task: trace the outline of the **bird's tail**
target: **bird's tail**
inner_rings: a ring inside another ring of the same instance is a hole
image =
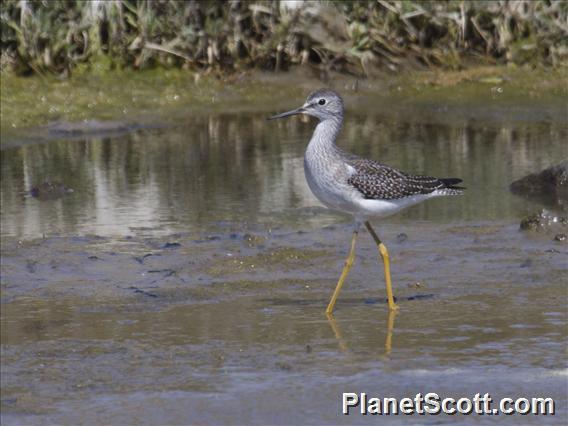
[[[466,188],[461,186],[457,186],[457,184],[461,183],[463,179],[455,178],[443,178],[439,179],[445,186],[439,190],[444,195],[459,195],[463,193]]]

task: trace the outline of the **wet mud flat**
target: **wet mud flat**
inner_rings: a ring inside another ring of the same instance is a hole
[[[391,252],[394,287],[401,310],[396,316],[387,314],[382,267],[370,236],[359,238],[357,259],[331,320],[323,313],[346,257],[351,229],[347,219],[318,207],[304,180],[303,155],[314,126],[307,120],[267,123],[268,113],[289,109],[322,83],[288,74],[294,83],[274,86],[268,81],[229,88],[198,84],[168,74],[150,83],[148,78],[95,81],[91,90],[85,81],[20,88],[29,81],[3,82],[4,121],[13,136],[2,138],[0,193],[1,218],[1,424],[353,424],[376,423],[378,418],[340,415],[342,392],[363,392],[376,397],[412,397],[419,392],[459,398],[488,393],[493,397],[554,397],[556,416],[443,416],[411,418],[418,423],[567,423],[567,343],[566,274],[568,255],[565,220],[559,230],[518,229],[523,218],[549,219],[537,201],[515,196],[508,190],[511,182],[554,165],[566,156],[565,89],[554,75],[543,78],[519,69],[514,78],[479,80],[505,71],[490,69],[479,75],[442,75],[414,85],[401,80],[359,92],[346,81],[337,82],[350,108],[339,144],[348,151],[418,174],[462,178],[467,189],[465,196],[427,202],[375,225]],[[383,417],[379,420],[406,424],[408,417]],[[559,88],[543,91],[536,81]]]
[[[490,393],[492,397],[553,397],[557,403],[555,417],[524,416],[416,417],[417,422],[476,423],[489,421],[564,424],[568,418],[566,363],[566,270],[568,246],[542,235],[521,233],[512,221],[441,223],[405,220],[383,223],[378,227],[391,252],[395,292],[401,311],[396,315],[387,315],[382,268],[369,235],[360,239],[356,262],[331,320],[323,312],[347,253],[350,225],[340,224],[303,230],[233,223],[210,226],[207,232],[182,233],[150,238],[137,237],[65,236],[23,241],[3,237],[1,274],[2,424],[140,423],[145,424],[357,424],[376,423],[377,417],[340,414],[342,392],[363,392],[376,397],[412,397],[418,393],[437,392],[443,397],[472,397],[477,393]],[[404,417],[381,418],[395,424],[410,420]]]

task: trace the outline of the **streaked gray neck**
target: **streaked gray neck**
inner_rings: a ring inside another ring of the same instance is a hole
[[[342,127],[343,117],[337,117],[324,120],[319,122],[315,129],[308,146],[308,150],[323,151],[335,150],[335,143]]]

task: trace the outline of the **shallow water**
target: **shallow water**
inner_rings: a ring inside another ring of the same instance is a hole
[[[66,139],[2,150],[1,169],[2,235],[28,239],[56,234],[71,235],[92,233],[99,235],[159,235],[206,228],[219,221],[244,221],[252,223],[287,224],[295,229],[301,214],[301,227],[334,223],[338,219],[327,213],[307,209],[319,205],[304,181],[302,156],[314,124],[294,119],[284,122],[267,122],[265,114],[197,116],[173,128],[135,132],[124,135],[77,140]],[[507,188],[512,180],[555,163],[568,154],[565,142],[568,133],[565,124],[546,121],[489,123],[473,119],[452,124],[429,122],[433,118],[410,112],[411,117],[352,114],[348,116],[341,143],[348,150],[418,174],[425,173],[446,177],[461,177],[468,188],[466,196],[450,200],[436,200],[416,207],[393,219],[411,225],[413,220],[453,221],[518,219],[535,208],[535,204],[528,203],[510,194]],[[45,181],[61,182],[75,191],[59,200],[43,202],[26,195],[29,190]]]
[[[314,123],[297,119],[267,123],[265,113],[201,115],[169,127],[94,138],[67,138],[3,149],[1,158],[2,306],[2,424],[72,423],[271,424],[355,424],[376,422],[377,418],[340,414],[341,392],[366,392],[370,395],[401,397],[430,392],[458,398],[488,392],[493,398],[547,396],[555,398],[557,414],[544,422],[564,424],[567,418],[566,339],[566,284],[567,246],[545,235],[520,233],[518,220],[540,206],[508,193],[510,181],[556,163],[566,156],[567,124],[539,110],[527,116],[505,108],[488,121],[480,110],[467,119],[437,104],[428,109],[368,113],[369,107],[350,110],[340,144],[348,150],[415,173],[464,178],[465,196],[433,200],[376,224],[391,253],[395,290],[401,309],[396,317],[387,314],[381,268],[370,237],[360,237],[357,260],[331,320],[322,313],[346,255],[350,230],[350,218],[321,209],[304,182],[302,156]],[[41,200],[26,192],[43,181],[59,181],[74,190],[58,199]],[[417,417],[420,423],[454,423],[456,417]],[[458,418],[466,424],[490,421],[476,416]],[[519,422],[519,417],[498,416],[496,420]],[[528,416],[522,422],[543,423],[542,418]]]

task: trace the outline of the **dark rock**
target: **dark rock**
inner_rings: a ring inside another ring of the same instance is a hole
[[[546,169],[538,173],[528,175],[520,179],[515,181],[510,185],[510,189],[513,194],[536,200],[549,207],[558,207],[564,210],[568,210],[568,160],[564,160],[560,164]]]
[[[557,234],[556,236],[555,234],[554,240],[560,242],[565,242],[567,239],[567,235],[565,234]]]
[[[404,242],[408,239],[408,235],[405,233],[400,233],[396,236],[396,240],[398,243],[402,243]]]
[[[550,230],[568,225],[568,218],[557,215],[544,209],[536,213],[528,216],[521,220],[520,229],[524,231],[535,231],[540,232]]]
[[[166,249],[175,249],[181,247],[181,244],[176,242],[170,243],[172,242],[165,242],[167,243],[163,244],[161,248]]]
[[[417,300],[430,299],[435,297],[434,294],[418,294],[416,295],[409,296],[405,299],[409,301]],[[397,299],[395,296],[395,301],[396,303]]]
[[[157,298],[159,296],[157,295],[141,289],[137,287],[133,286],[132,286],[128,288],[134,291],[134,293],[141,294],[145,296],[153,298]]]
[[[542,211],[541,212],[530,215],[522,219],[520,225],[520,229],[524,231],[536,231],[540,229],[544,228],[543,222]]]
[[[144,264],[144,261],[149,257],[155,255],[152,253],[148,253],[144,255],[139,257],[134,257],[133,259],[139,263],[142,264]]]
[[[164,273],[163,278],[166,278],[176,274],[176,271],[171,269],[160,269],[156,270],[149,270],[146,272],[151,273]]]

